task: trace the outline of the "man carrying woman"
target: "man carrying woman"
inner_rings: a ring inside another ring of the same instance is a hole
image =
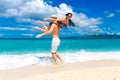
[[[66,18],[61,19],[57,19],[57,16],[53,15],[49,18],[45,18],[44,20],[50,20],[51,21],[47,29],[45,25],[42,21],[39,21],[40,23],[44,28],[45,29],[42,29],[38,27],[34,27],[33,29],[39,30],[43,32],[43,33],[37,35],[36,38],[39,38],[43,36],[51,33],[52,34],[52,38],[51,51],[52,56],[55,64],[59,63],[57,61],[58,58],[62,63],[64,61],[62,59],[57,52],[57,49],[60,44],[59,33],[59,32],[61,25],[65,26],[65,28],[67,23],[70,25],[74,26],[74,24],[71,20],[72,15],[73,14],[69,13],[67,15],[66,13]]]

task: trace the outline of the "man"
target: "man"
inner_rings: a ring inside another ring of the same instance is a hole
[[[52,21],[47,30],[46,30],[42,33],[37,35],[36,38],[39,38],[43,36],[51,33],[52,35],[52,40],[51,51],[53,59],[56,65],[58,63],[57,60],[58,59],[62,62],[63,62],[61,58],[57,52],[57,49],[60,44],[59,34],[60,26],[58,22],[56,21]],[[58,17],[54,15],[54,17],[52,14],[51,18],[56,18]],[[41,24],[44,25],[44,23]],[[39,30],[39,29],[38,28],[38,30]]]

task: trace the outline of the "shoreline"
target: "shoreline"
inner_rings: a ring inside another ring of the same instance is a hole
[[[79,79],[84,80],[112,80],[116,79],[114,80],[120,80],[120,77],[117,75],[120,75],[120,60],[94,60],[92,61],[80,62],[60,64],[54,65],[56,64],[48,65],[35,65],[27,66],[19,68],[7,69],[3,69],[5,70],[0,69],[0,80],[81,80]],[[97,79],[98,77],[101,79]],[[105,77],[102,77],[103,75]],[[97,73],[99,74],[94,74]],[[110,77],[107,76],[109,75]],[[102,76],[100,77],[98,76]]]

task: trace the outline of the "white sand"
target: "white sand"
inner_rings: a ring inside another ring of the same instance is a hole
[[[50,65],[37,65],[22,67],[23,68],[10,69],[4,70],[0,70],[0,80],[120,80],[120,60],[100,60],[96,61],[81,62],[66,64]]]

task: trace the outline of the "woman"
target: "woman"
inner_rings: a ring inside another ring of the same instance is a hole
[[[57,21],[58,22],[60,26],[67,27],[67,24],[71,26],[75,26],[76,25],[72,22],[71,17],[72,19],[72,13],[68,13],[65,15],[66,17],[67,18],[57,19],[57,16],[56,15],[52,15],[51,18],[44,18],[45,22],[46,20],[50,20],[52,22]],[[38,27],[34,27],[33,29],[35,29],[39,30],[43,32],[46,30],[47,30],[47,27],[45,26],[43,22],[39,21],[40,23],[44,28],[45,29],[42,29]],[[50,26],[48,26],[48,29],[49,29]]]
[[[61,24],[63,25],[61,26],[67,27],[66,24],[71,25],[69,26],[74,26],[76,25],[72,22],[71,17],[72,19],[72,13],[67,13],[66,16],[66,18],[58,19],[48,18],[44,18],[45,22],[46,20],[55,21],[56,21],[60,23]]]

